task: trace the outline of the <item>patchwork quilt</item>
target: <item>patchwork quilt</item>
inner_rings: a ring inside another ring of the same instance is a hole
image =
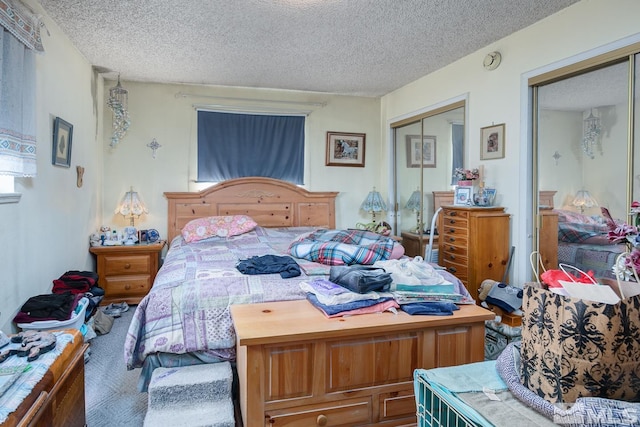
[[[308,234],[316,229],[305,227],[283,228],[266,228],[258,227],[254,230],[231,238],[213,238],[187,244],[180,235],[174,239],[150,292],[138,305],[125,339],[124,356],[128,370],[141,367],[147,355],[157,353],[182,354],[203,351],[214,352],[220,358],[230,360],[235,358],[234,350],[236,338],[229,310],[230,304],[236,304],[305,299],[306,295],[298,284],[310,278],[304,271],[329,273],[325,267],[309,261],[300,262],[303,275],[285,280],[278,274],[246,275],[239,272],[235,266],[240,260],[267,254],[285,255],[289,244],[302,234]]]

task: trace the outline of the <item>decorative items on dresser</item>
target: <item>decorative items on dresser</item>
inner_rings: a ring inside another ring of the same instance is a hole
[[[484,341],[485,321],[495,318],[493,313],[476,305],[464,305],[451,316],[411,316],[404,312],[360,315],[329,319],[305,300],[236,305],[230,307],[237,337],[237,365],[239,378],[240,402],[244,426],[365,425],[383,424],[388,426],[415,425],[416,409],[412,377],[414,369],[450,366],[482,361],[484,357]]]
[[[510,248],[510,215],[504,212],[504,207],[484,207],[444,206],[441,214],[442,218],[442,225],[440,229],[439,250],[439,264],[460,279],[474,296],[482,281],[486,279],[502,280],[508,264]]]
[[[90,252],[96,255],[98,279],[98,283],[105,290],[105,295],[100,304],[104,305],[123,301],[129,304],[138,304],[151,288],[159,267],[160,254],[165,244],[164,240],[154,243],[125,246],[90,246]]]

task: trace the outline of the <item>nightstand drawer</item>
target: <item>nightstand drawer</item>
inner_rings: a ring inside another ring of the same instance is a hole
[[[109,295],[110,298],[124,297],[128,297],[136,295],[146,295],[150,289],[151,285],[151,275],[142,275],[140,276],[126,276],[106,277],[105,280]]]
[[[129,255],[125,256],[113,255],[105,255],[105,273],[108,277],[109,275],[132,274],[142,274],[151,273],[150,256],[146,254],[142,255]]]

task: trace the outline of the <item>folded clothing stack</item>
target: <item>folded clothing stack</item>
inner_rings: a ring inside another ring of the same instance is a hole
[[[400,307],[391,296],[376,292],[359,293],[351,291],[337,284],[323,278],[317,278],[310,282],[301,282],[300,286],[307,294],[307,300],[329,318],[349,315],[382,312]]]

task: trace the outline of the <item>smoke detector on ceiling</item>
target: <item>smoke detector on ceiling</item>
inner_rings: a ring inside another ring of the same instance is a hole
[[[501,55],[499,52],[495,51],[487,54],[484,59],[483,64],[484,68],[489,71],[494,70],[500,65],[501,61]]]

